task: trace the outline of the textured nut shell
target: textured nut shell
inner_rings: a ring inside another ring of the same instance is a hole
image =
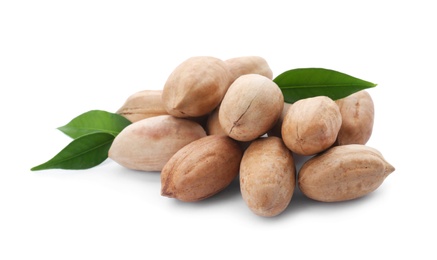
[[[273,127],[281,114],[284,103],[283,95],[278,86],[271,80],[264,76],[256,74],[247,74],[240,77],[231,84],[220,106],[219,113],[219,121],[225,132],[234,139],[240,141],[250,141],[255,139],[264,134]]]
[[[282,126],[282,137],[287,147],[292,151],[298,154],[305,155],[313,155],[323,151],[333,145],[336,140],[342,121],[341,115],[338,107],[334,101],[325,96],[318,96],[316,97],[303,99],[294,103],[286,113]]]
[[[231,74],[232,82],[242,75],[249,74],[259,74],[271,79],[273,78],[273,73],[267,62],[264,58],[257,56],[241,56],[243,57],[238,57],[225,60],[225,62],[228,66],[229,70]]]
[[[380,152],[368,146],[356,144],[346,145],[333,147],[325,152],[310,159],[304,164],[299,172],[298,183],[299,187],[303,194],[315,200],[326,202],[332,202],[349,200],[361,197],[377,189],[382,183],[387,176],[395,170],[383,157]]]
[[[272,129],[270,129],[267,133],[268,136],[275,136],[281,138],[282,138],[282,136],[281,131],[284,118],[288,110],[292,104],[288,103],[284,103],[283,109],[281,114],[279,118],[275,124]]]
[[[178,199],[182,201],[190,202],[205,199],[219,192],[228,186],[238,174],[242,153],[241,149],[235,141],[226,136],[218,135],[212,135],[200,139],[189,144],[178,151],[169,161],[164,167],[161,173],[161,195]]]
[[[129,96],[121,108],[116,112],[123,116],[132,122],[136,122],[142,119],[162,115],[168,114],[163,105],[162,100],[162,90],[143,90],[135,93]]]
[[[366,144],[370,138],[372,133],[374,121],[374,103],[368,91],[362,90],[342,99],[337,100],[336,102],[339,107],[342,118],[342,124],[338,134],[337,141],[338,145],[353,144]]]
[[[128,126],[119,133],[114,140],[108,153],[108,157],[120,164],[130,169],[148,171],[160,171],[167,161],[180,149],[191,142],[207,135],[204,130],[199,124],[189,120],[177,118],[167,115],[162,115],[141,120]]]
[[[196,117],[208,114],[218,106],[230,84],[230,73],[224,61],[213,57],[203,56],[189,58],[183,62],[174,70],[168,78],[164,86],[163,91],[162,98],[165,108],[169,114],[178,117]]]
[[[242,195],[244,200],[250,209],[256,214],[260,216],[270,217],[275,216],[284,211],[290,202],[296,185],[295,174],[295,167],[292,155],[279,137],[268,137],[254,140],[244,153],[240,167],[240,186]]]

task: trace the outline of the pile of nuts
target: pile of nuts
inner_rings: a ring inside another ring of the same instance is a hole
[[[116,136],[109,151],[108,157],[123,166],[136,170],[161,172],[161,195],[189,202],[197,201],[213,196],[227,187],[235,178],[239,178],[242,197],[251,211],[258,215],[269,217],[278,215],[286,209],[292,198],[296,184],[304,195],[317,201],[330,202],[349,200],[361,197],[377,189],[394,169],[377,150],[365,145],[372,133],[374,114],[374,106],[369,93],[363,90],[336,101],[324,96],[302,99],[292,104],[285,103],[282,92],[272,79],[273,74],[265,59],[255,56],[238,57],[224,61],[214,57],[201,56],[189,58],[179,65],[170,75],[162,91],[147,90],[132,94],[117,112],[133,122]],[[310,156],[303,164],[297,175],[294,154]]]

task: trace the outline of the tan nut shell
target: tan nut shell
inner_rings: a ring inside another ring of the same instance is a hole
[[[230,84],[230,73],[227,66],[224,61],[213,57],[205,56],[199,56],[190,58],[180,64],[171,74],[168,78],[164,86],[163,91],[162,98],[165,108],[169,114],[178,117],[197,117],[208,114],[218,106]]]
[[[272,80],[273,75],[272,71],[267,62],[264,58],[257,56],[244,56],[240,57],[235,57],[224,61],[228,66],[229,70],[231,74],[232,82],[236,80],[239,77],[246,74],[259,74],[264,76]]]
[[[270,79],[264,76],[256,74],[247,74],[240,77],[231,84],[220,106],[219,113],[219,121],[225,132],[232,138],[239,141],[251,141],[261,136],[273,127],[280,116],[283,108],[284,102],[282,93],[278,86]]]
[[[132,122],[136,122],[142,119],[162,115],[168,114],[163,105],[162,100],[162,90],[143,90],[135,93],[128,97],[123,106],[116,112],[123,116]]]
[[[279,118],[275,124],[272,129],[270,129],[267,133],[268,136],[275,136],[281,138],[282,138],[282,136],[281,131],[284,118],[288,110],[292,104],[288,103],[284,103],[283,109],[281,114]]]
[[[190,202],[205,199],[219,192],[228,186],[235,178],[238,175],[242,152],[237,142],[226,136],[220,135],[211,135],[193,142],[179,150],[168,162],[164,167],[161,173],[161,195],[178,199],[182,201]]]
[[[339,107],[342,118],[342,124],[338,134],[337,141],[338,145],[353,144],[366,144],[370,138],[372,133],[374,121],[374,104],[370,95],[367,91],[363,90],[341,99],[335,101]]]
[[[218,115],[219,113],[219,105],[214,111],[210,113],[208,117],[206,126],[207,134],[210,135],[227,135],[225,131],[223,129],[220,124]]]
[[[341,115],[338,107],[334,101],[325,96],[318,96],[316,97],[303,99],[294,103],[286,113],[282,126],[282,137],[287,147],[292,151],[301,155],[313,155],[323,151],[333,145],[336,140],[342,121]]]
[[[204,130],[199,124],[192,121],[178,118],[168,115],[164,115],[140,120],[126,127],[117,135],[112,144],[107,156],[121,165],[134,170],[153,171],[160,171],[167,161],[180,149],[191,142],[207,135]]]
[[[349,200],[361,197],[377,189],[388,175],[396,169],[384,159],[380,152],[373,148],[364,145],[354,144],[337,146],[331,148],[325,152],[310,159],[304,164],[299,172],[298,183],[299,187],[303,194],[315,200],[326,202],[332,202]]]
[[[277,137],[267,137],[258,139],[252,142],[245,152],[242,159],[240,167],[240,186],[242,195],[244,200],[250,209],[257,215],[268,217],[276,216],[285,210],[290,202],[296,185],[294,160],[290,151],[283,143],[281,139]]]

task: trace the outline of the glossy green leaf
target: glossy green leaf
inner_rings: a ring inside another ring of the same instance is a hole
[[[33,171],[58,168],[59,169],[87,169],[100,164],[107,158],[109,149],[114,139],[114,135],[107,133],[97,132],[84,135],[74,140],[50,160],[31,169]]]
[[[92,110],[78,116],[72,120],[66,125],[58,128],[62,132],[74,139],[87,134],[99,132],[109,133],[115,136],[122,130],[131,123],[128,119],[118,114],[108,112],[100,110]]]
[[[320,68],[300,68],[287,71],[277,76],[274,81],[280,88],[284,96],[284,100],[289,103],[293,103],[301,99],[317,96],[327,96],[334,100],[343,98],[358,91],[376,86],[376,84],[356,78],[340,72],[332,70]]]

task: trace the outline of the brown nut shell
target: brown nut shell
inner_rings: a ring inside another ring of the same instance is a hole
[[[282,112],[279,118],[273,127],[267,133],[268,136],[275,136],[281,138],[282,138],[282,136],[281,131],[284,118],[288,110],[292,104],[288,103],[285,102],[283,108]]]
[[[199,124],[189,120],[177,118],[169,115],[162,115],[141,120],[134,123],[123,129],[115,138],[108,152],[108,157],[123,166],[134,170],[153,171],[160,171],[170,158],[180,149],[193,141],[205,136],[206,134],[203,128]]]
[[[161,195],[187,202],[199,201],[216,194],[228,186],[235,178],[238,175],[242,152],[236,141],[226,136],[220,135],[211,135],[195,141],[180,149],[168,162],[161,171]]]
[[[387,176],[396,169],[384,159],[380,152],[373,148],[364,145],[356,144],[349,145],[337,146],[331,148],[325,152],[312,158],[305,162],[299,172],[298,183],[300,189],[306,196],[315,200],[326,202],[335,202],[355,199],[364,196],[377,189],[383,182]]]
[[[198,117],[208,114],[218,106],[230,84],[230,73],[227,66],[224,61],[213,57],[205,56],[199,56],[190,58],[183,62],[171,73],[166,82],[163,89],[162,99],[165,108],[169,114],[178,117]]]
[[[301,155],[313,155],[323,151],[333,145],[336,140],[342,121],[341,115],[338,107],[334,101],[328,97],[324,96],[319,96],[315,97],[302,99],[294,103],[287,112],[284,118],[282,126],[282,137],[287,147],[292,151]]]
[[[251,141],[261,136],[273,127],[280,116],[283,108],[284,102],[282,93],[278,86],[270,79],[264,76],[256,74],[247,74],[240,77],[231,84],[220,106],[219,113],[219,120],[222,127],[227,134],[232,138],[239,141]]]
[[[272,80],[273,76],[272,71],[267,62],[264,58],[257,56],[243,56],[241,57],[237,57],[226,60],[225,61],[228,67],[231,74],[231,82],[235,81],[239,77],[246,74],[257,74],[262,75]]]
[[[296,185],[294,160],[290,151],[283,143],[281,139],[277,137],[267,137],[258,139],[252,142],[245,152],[242,159],[240,167],[240,186],[242,195],[244,200],[250,209],[256,214],[260,216],[270,217],[278,215],[286,209],[291,200]]]
[[[219,116],[219,107],[221,106],[218,106],[214,111],[209,114],[206,125],[207,134],[210,135],[227,135],[220,124],[218,114]]]
[[[118,109],[117,113],[123,116],[132,122],[136,122],[143,119],[156,116],[168,114],[163,105],[162,100],[162,90],[144,90],[135,93],[128,97],[124,104]]]
[[[337,141],[337,145],[354,144],[366,144],[370,138],[372,133],[374,121],[374,103],[368,91],[362,90],[346,97],[335,101],[339,107],[342,118],[342,124],[338,134]]]

